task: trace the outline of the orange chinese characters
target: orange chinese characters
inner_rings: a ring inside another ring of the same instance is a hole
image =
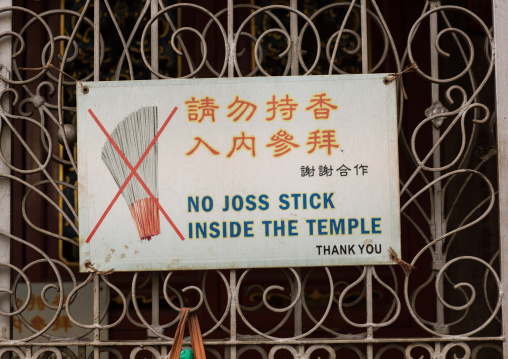
[[[340,145],[336,142],[335,133],[336,130],[318,130],[313,131],[309,132],[306,145],[312,146],[307,152],[309,154],[313,153],[316,149],[320,149],[325,148],[329,157],[330,157],[332,149],[338,149]]]
[[[32,295],[31,300],[27,308],[28,311],[31,311],[35,309],[35,305],[36,306],[38,310],[44,310],[45,306],[44,302],[42,300],[41,296],[38,296]]]
[[[45,319],[38,315],[35,315],[29,322],[29,323],[34,329],[38,330],[42,330],[47,324],[45,320]]]
[[[246,136],[244,131],[242,131],[241,136],[237,136],[233,137],[233,143],[232,147],[230,151],[226,156],[228,159],[232,156],[234,152],[238,151],[243,148],[251,152],[251,156],[254,157],[256,156],[255,147],[255,136]]]
[[[193,154],[199,147],[201,145],[202,145],[207,149],[214,155],[218,155],[221,153],[212,147],[205,141],[200,137],[198,136],[193,139],[196,141],[196,145],[190,150],[185,154],[188,156],[189,156]]]
[[[253,116],[257,109],[257,105],[253,103],[240,99],[239,96],[235,96],[235,100],[226,107],[232,111],[227,114],[228,118],[235,116],[236,112],[241,111],[233,118],[233,122],[237,122],[245,113],[245,122],[249,121]],[[236,107],[233,109],[231,108]]]
[[[17,329],[20,334],[22,331],[22,324],[21,320],[15,317],[13,317],[12,321],[12,325],[13,329]]]
[[[295,138],[285,131],[281,129],[269,139],[272,141],[265,146],[268,147],[273,147],[274,152],[272,157],[279,157],[284,155],[289,152],[294,148],[297,148],[301,146],[291,141]]]
[[[196,121],[201,123],[205,117],[209,117],[213,123],[215,121],[215,111],[220,107],[215,104],[215,99],[211,98],[207,96],[203,98],[198,101],[193,95],[190,100],[185,101],[184,103],[187,107],[188,121]]]
[[[53,331],[58,331],[56,330],[63,329],[66,333],[72,326],[72,324],[68,316],[63,315],[58,317],[53,326]]]
[[[320,94],[315,94],[310,100],[311,105],[305,108],[306,112],[307,111],[313,110],[314,115],[314,119],[317,120],[323,119],[328,120],[330,115],[330,110],[337,110],[338,106],[331,103],[331,98],[326,98],[326,93],[322,93]]]
[[[266,104],[268,107],[266,112],[272,115],[264,119],[267,121],[271,121],[275,119],[277,110],[281,113],[282,120],[288,121],[292,119],[294,111],[296,111],[298,104],[292,98],[291,99],[287,93],[284,98],[282,98],[277,102],[275,95],[272,95],[271,101],[267,101]]]

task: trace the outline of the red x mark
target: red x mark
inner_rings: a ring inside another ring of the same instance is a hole
[[[114,204],[134,175],[139,182],[167,220],[181,239],[182,240],[186,239],[182,234],[159,203],[157,199],[138,174],[137,170],[144,160],[173,116],[178,108],[175,107],[149,145],[134,167],[130,163],[118,146],[95,115],[91,109],[87,110],[90,114],[127,166],[131,171],[131,172],[122,185],[119,190],[88,237],[85,243],[89,243],[95,233],[111,209]]]

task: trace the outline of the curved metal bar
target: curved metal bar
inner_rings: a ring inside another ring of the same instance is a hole
[[[140,49],[142,58],[145,64],[150,71],[155,75],[160,78],[170,78],[159,73],[155,71],[152,67],[148,62],[146,58],[144,46],[144,40],[146,36],[149,26],[160,16],[165,14],[173,9],[183,7],[187,7],[200,10],[210,17],[217,25],[220,30],[226,45],[226,49],[228,49],[227,42],[227,36],[225,31],[222,26],[218,20],[210,11],[203,7],[194,4],[182,3],[169,6],[161,10],[152,18],[148,22],[145,27],[141,36],[141,42]],[[200,65],[193,71],[189,74],[181,78],[189,78],[195,76],[201,69],[205,63],[206,57],[204,56],[203,60]],[[204,46],[207,44],[202,36],[198,31],[194,29],[189,27],[190,28],[184,28],[198,34],[198,35],[202,41],[202,45]],[[172,44],[173,48],[177,48]],[[182,28],[178,30],[181,32]],[[174,39],[172,36],[172,42]],[[226,57],[228,52],[226,51]],[[205,51],[206,47],[204,47]]]

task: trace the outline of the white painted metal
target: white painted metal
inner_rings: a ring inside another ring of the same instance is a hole
[[[493,20],[494,24],[495,54],[496,70],[495,74],[496,80],[496,102],[498,145],[499,190],[500,224],[500,242],[501,258],[500,262],[502,282],[501,291],[504,299],[503,303],[502,312],[503,334],[505,339],[503,343],[503,357],[508,358],[508,344],[506,338],[508,334],[508,302],[506,294],[508,287],[508,221],[504,219],[508,218],[508,38],[506,35],[508,32],[508,3],[503,0],[493,0]]]
[[[0,180],[0,231],[6,233],[11,233],[11,185],[5,178]],[[5,77],[10,78],[11,68],[12,43],[10,37],[6,37],[0,40],[0,73]],[[11,259],[11,239],[4,235],[0,234],[0,263],[10,263]],[[0,150],[9,162],[11,158],[11,134],[4,126],[0,140]],[[11,318],[7,316],[0,316],[0,340],[10,339],[11,333]],[[2,266],[0,269],[0,288],[5,289],[10,288],[11,276],[9,268]],[[11,31],[12,24],[11,13],[5,12],[0,15],[0,33],[7,31]],[[8,293],[0,293],[0,311],[7,313],[10,311],[10,299]],[[10,174],[10,170],[4,162],[0,161],[0,174]],[[8,96],[6,96],[0,105],[4,109],[8,111],[10,107]],[[12,5],[12,0],[0,0],[0,8],[7,7]],[[9,86],[0,79],[0,92]]]

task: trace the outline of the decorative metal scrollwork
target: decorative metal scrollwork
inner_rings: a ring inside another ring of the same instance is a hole
[[[0,7],[0,15],[26,19],[12,30],[0,33],[0,44],[12,42],[12,63],[0,65],[0,139],[8,133],[25,160],[13,159],[2,145],[0,159],[12,172],[0,175],[0,189],[13,184],[17,189],[13,200],[20,213],[16,219],[27,228],[23,237],[2,231],[2,235],[30,254],[24,264],[0,263],[0,269],[8,269],[13,277],[11,288],[0,288],[0,300],[8,296],[11,310],[0,310],[0,315],[16,321],[17,341],[0,340],[0,354],[19,357],[96,358],[104,352],[117,358],[168,357],[181,308],[188,305],[200,315],[207,355],[216,358],[324,358],[353,357],[362,358],[481,358],[493,354],[501,357],[500,307],[504,299],[499,271],[499,240],[496,228],[496,171],[495,114],[490,96],[494,63],[493,35],[488,22],[464,6],[442,4],[435,0],[427,0],[402,42],[391,36],[388,5],[381,8],[376,0],[325,2],[304,1],[272,2],[267,0],[241,4],[229,0],[222,10],[211,4],[148,0],[134,4],[131,10],[116,1],[65,0],[64,7],[38,13],[23,6]],[[397,267],[247,269],[226,271],[78,275],[69,257],[53,258],[55,252],[34,244],[33,235],[37,232],[51,246],[60,245],[72,255],[76,249],[79,224],[76,202],[77,183],[75,82],[64,73],[83,81],[210,77],[227,77],[398,72],[413,62],[419,63],[415,74],[403,75],[410,98],[405,102],[399,93],[400,187],[404,259],[419,269],[404,277]],[[87,322],[78,318],[77,296],[92,286],[95,294],[84,304],[93,315]],[[26,319],[34,297],[40,298],[39,306],[51,313],[51,319],[36,323]],[[63,225],[58,230],[34,217],[33,200]],[[62,338],[53,330],[62,316],[80,333]],[[34,293],[34,271],[44,266],[48,282],[39,293]],[[137,338],[124,341],[118,339],[123,328],[135,328]],[[26,70],[24,59],[37,60],[36,69]],[[101,334],[110,331],[115,339],[105,340]],[[26,287],[26,295],[19,297],[20,287]],[[50,60],[60,71],[45,66]],[[473,269],[477,276],[464,276]],[[39,32],[34,46],[33,31]],[[57,293],[53,302],[48,293]]]

